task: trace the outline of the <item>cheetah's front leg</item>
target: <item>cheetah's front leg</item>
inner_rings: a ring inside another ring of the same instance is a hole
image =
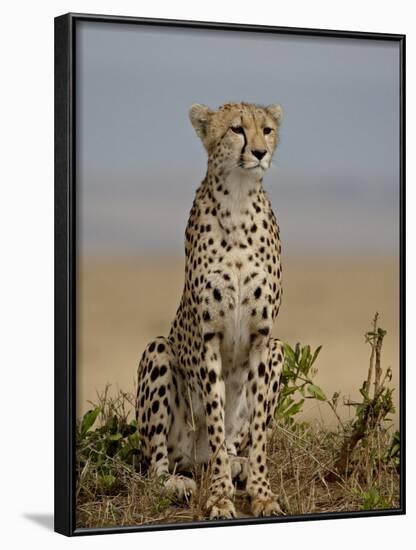
[[[276,496],[271,492],[268,476],[266,458],[266,435],[268,407],[268,386],[271,374],[269,366],[269,338],[260,333],[253,336],[253,341],[249,359],[250,369],[248,378],[249,384],[248,391],[249,403],[251,446],[249,452],[247,490],[250,497],[252,511],[255,516],[263,516],[278,515],[281,511]]]
[[[204,343],[200,373],[202,382],[206,413],[206,420],[209,446],[211,451],[211,472],[210,495],[207,502],[207,508],[211,519],[228,518],[235,518],[235,508],[232,501],[234,490],[232,482],[230,462],[225,441],[225,386],[221,371],[220,339],[217,333],[206,333],[204,339]]]

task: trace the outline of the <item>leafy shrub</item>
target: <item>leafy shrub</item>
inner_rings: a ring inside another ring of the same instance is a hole
[[[319,401],[329,403],[331,408],[335,409],[339,396],[338,392],[334,393],[330,402],[322,389],[312,381],[318,371],[314,365],[323,346],[318,347],[312,352],[310,345],[302,346],[298,342],[294,348],[284,343],[285,357],[281,378],[281,387],[277,407],[275,411],[275,420],[282,423],[286,426],[293,426],[296,420],[296,415],[301,412],[304,403],[306,399],[315,399]]]
[[[123,399],[123,394],[114,400],[107,396],[108,387],[103,395],[99,397],[100,404],[85,413],[81,420],[77,424],[76,432],[77,452],[77,466],[80,477],[84,468],[94,468],[97,474],[98,482],[105,491],[117,488],[117,478],[114,474],[114,462],[121,462],[135,470],[139,468],[142,458],[140,447],[140,439],[137,429],[137,423],[135,419],[128,421],[127,414],[120,414],[120,405]]]

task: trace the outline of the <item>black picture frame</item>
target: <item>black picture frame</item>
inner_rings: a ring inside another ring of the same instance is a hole
[[[406,508],[405,475],[405,448],[406,438],[402,436],[401,459],[401,493],[400,508],[389,510],[323,513],[271,518],[251,518],[183,523],[83,529],[77,529],[75,521],[75,435],[76,341],[76,204],[77,186],[75,170],[76,117],[75,76],[76,27],[79,22],[99,22],[103,24],[120,23],[148,26],[235,31],[292,35],[394,41],[400,45],[400,433],[405,434],[405,197],[405,35],[301,28],[294,28],[209,22],[172,20],[69,13],[55,18],[55,279],[55,438],[55,531],[66,536],[205,527],[318,520],[405,514]]]

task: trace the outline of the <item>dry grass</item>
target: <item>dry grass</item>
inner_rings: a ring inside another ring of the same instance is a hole
[[[379,425],[356,447],[350,463],[348,476],[335,475],[335,482],[327,480],[345,437],[345,430],[329,431],[322,426],[296,422],[291,428],[276,424],[269,432],[269,471],[272,488],[278,496],[281,507],[285,515],[355,511],[369,509],[394,509],[400,506],[400,479],[396,462],[388,457],[391,444],[391,430]],[[199,466],[191,474],[197,482],[198,491],[189,502],[176,502],[158,481],[150,478],[140,470],[140,462],[133,465],[114,457],[106,456],[103,464],[112,477],[108,484],[108,477],[103,476],[103,465],[82,458],[82,445],[78,449],[77,522],[78,527],[104,527],[192,521],[206,519],[205,504],[207,499],[209,472]],[[243,489],[236,488],[236,506],[240,517],[250,517],[249,501]]]
[[[273,425],[268,434],[268,463],[271,486],[285,515],[297,515],[400,508],[400,433],[393,433],[390,417],[394,412],[391,383],[391,368],[383,369],[381,365],[381,352],[386,331],[378,327],[378,314],[375,314],[370,332],[364,336],[371,349],[367,375],[360,390],[362,399],[358,402],[344,401],[344,405],[354,409],[354,417],[349,421],[343,421],[339,411],[339,392],[335,392],[330,399],[312,380],[318,371],[314,365],[320,350],[297,344],[294,349],[285,344],[285,363],[282,374],[282,387]],[[197,466],[190,474],[196,481],[197,491],[188,502],[177,502],[167,491],[160,480],[150,478],[144,470],[136,422],[130,418],[134,403],[133,395],[121,392],[115,398],[110,396],[107,388],[91,411],[87,412],[77,426],[77,527],[106,527],[194,521],[208,519],[206,513],[210,476],[209,467]],[[298,422],[297,417],[306,399],[312,399],[328,406],[337,421],[337,427],[334,431],[321,423]],[[240,518],[250,516],[250,505],[244,488],[236,487],[236,506]]]

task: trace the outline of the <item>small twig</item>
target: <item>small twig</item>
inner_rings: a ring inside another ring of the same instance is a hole
[[[375,348],[373,344],[372,338],[367,334],[366,336],[366,340],[371,346],[372,351],[371,351],[369,368],[367,380],[365,387],[367,392],[369,392],[372,378],[373,374],[374,364]],[[376,312],[376,313],[373,320],[373,332],[376,333],[377,327],[378,316],[378,312]]]

